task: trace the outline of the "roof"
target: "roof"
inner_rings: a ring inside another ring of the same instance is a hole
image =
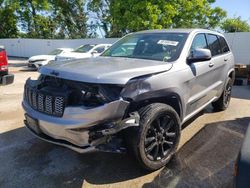
[[[177,29],[161,29],[151,30],[147,30],[136,32],[137,33],[190,33],[195,31],[208,32],[214,32],[214,31],[206,29],[194,28],[179,28]]]

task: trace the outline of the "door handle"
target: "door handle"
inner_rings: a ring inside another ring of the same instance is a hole
[[[227,61],[229,60],[226,58],[224,58],[225,63]]]
[[[209,67],[213,67],[214,65],[215,64],[211,62],[210,64],[209,62]]]

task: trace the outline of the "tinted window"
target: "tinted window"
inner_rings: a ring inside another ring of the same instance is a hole
[[[109,48],[109,49],[104,52],[103,56],[122,57],[142,59],[156,60],[163,61],[173,61],[177,59],[181,53],[182,49],[187,37],[187,33],[139,33],[133,34],[128,35],[120,40]]]
[[[205,34],[197,34],[194,39],[192,43],[191,50],[192,51],[199,48],[206,49],[208,48],[205,36]]]
[[[85,44],[87,45],[83,45],[73,51],[73,52],[84,53],[85,53],[91,50],[95,45]]]
[[[214,56],[220,54],[221,54],[221,49],[219,41],[216,35],[208,34],[207,41],[208,39],[208,44],[209,48],[211,51],[212,56]]]
[[[104,48],[106,47],[102,46],[100,47],[99,47],[95,49],[97,52],[97,53],[101,53],[106,49]]]
[[[229,48],[228,44],[227,44],[225,39],[223,37],[219,36],[220,46],[221,44],[221,49],[222,53],[225,53],[230,51]]]
[[[61,53],[63,51],[59,49],[56,49],[52,51],[47,55],[57,55]]]

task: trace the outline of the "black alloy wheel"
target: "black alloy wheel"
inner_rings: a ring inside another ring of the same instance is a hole
[[[166,104],[160,103],[153,103],[144,107],[139,110],[140,120],[140,127],[135,127],[131,129],[127,132],[126,141],[127,142],[129,151],[132,153],[144,169],[151,171],[156,170],[166,165],[175,153],[177,149],[180,138],[181,132],[181,125],[179,116],[175,110],[170,106]]]
[[[174,147],[176,142],[177,142],[177,130],[173,120],[172,120],[170,116],[167,116],[162,114],[155,119],[148,128],[145,139],[144,144],[146,156],[151,160],[154,161],[160,160],[166,157],[171,151]]]
[[[230,102],[232,90],[232,86],[231,82],[228,82],[224,91],[224,99],[223,97],[224,100],[223,101],[225,106],[228,106]]]
[[[228,77],[222,93],[218,100],[212,103],[212,105],[216,112],[217,111],[222,111],[227,109],[229,105],[231,98],[233,84],[233,80],[229,77]]]

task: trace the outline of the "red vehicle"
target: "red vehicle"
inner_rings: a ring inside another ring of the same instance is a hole
[[[14,75],[13,74],[9,74],[8,71],[8,61],[7,54],[3,46],[0,46],[0,85],[7,85],[13,83],[14,79]]]

